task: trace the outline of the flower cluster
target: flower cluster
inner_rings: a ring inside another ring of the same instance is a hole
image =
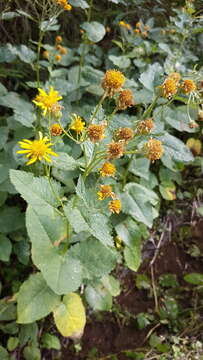
[[[56,3],[62,7],[63,7],[64,10],[69,11],[73,8],[72,7],[68,2],[67,0],[56,0]]]
[[[119,25],[124,28],[128,30],[131,30],[131,25],[123,21],[119,21]]]
[[[102,81],[102,86],[107,95],[111,97],[115,95],[115,93],[119,91],[121,89],[125,82],[125,77],[120,71],[113,69],[115,70],[107,70],[104,77]]]

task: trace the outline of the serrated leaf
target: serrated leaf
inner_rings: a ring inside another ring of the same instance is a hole
[[[71,171],[75,170],[79,165],[77,161],[73,158],[67,154],[62,152],[57,152],[58,157],[55,159],[53,159],[53,165],[57,168],[62,170]]]
[[[139,246],[130,247],[126,246],[124,249],[124,256],[126,264],[130,270],[137,271],[141,263],[141,251],[140,246],[138,247]]]
[[[54,316],[54,320],[58,330],[62,335],[66,337],[70,337],[74,339],[77,339],[81,337],[83,333],[86,320],[85,309],[81,299],[79,295],[75,293],[69,293],[63,297],[63,301],[53,312]]]
[[[55,222],[60,215],[52,210],[54,209],[47,208],[47,212],[46,217],[40,215],[40,210],[35,210],[29,206],[26,215],[26,221],[28,233],[32,243],[32,258],[34,263],[41,271],[45,280],[54,292],[60,295],[68,292],[77,290],[81,283],[82,275],[82,269],[79,261],[70,256],[70,251],[61,254],[58,250],[58,246],[60,242],[58,238],[54,241],[49,233],[49,226],[48,222]]]
[[[27,280],[21,285],[20,290],[18,294],[17,301],[17,311],[18,317],[17,322],[23,324],[31,323],[44,317],[48,315],[56,306],[60,302],[60,297],[53,292],[48,286],[41,273],[37,273],[30,276],[28,280]]]
[[[173,159],[173,160],[182,162],[184,163],[189,162],[194,160],[194,158],[191,152],[185,144],[179,139],[174,136],[170,135],[169,133],[165,133],[165,135],[159,137],[159,140],[161,140],[163,144],[164,148],[164,155],[168,156]]]

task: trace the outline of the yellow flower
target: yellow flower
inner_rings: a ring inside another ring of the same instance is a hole
[[[118,91],[119,91],[124,84],[125,80],[125,76],[120,71],[113,69],[115,70],[107,70],[104,77],[102,81],[102,86],[105,91],[106,91],[107,95],[111,97]]]
[[[61,60],[61,55],[55,55],[55,61],[60,62]]]
[[[143,146],[144,153],[146,157],[147,158],[153,162],[156,160],[160,159],[164,152],[163,146],[161,141],[160,141],[156,139],[150,138],[147,143]]]
[[[122,27],[126,28],[126,29],[130,30],[131,28],[130,24],[127,23],[123,21],[119,21],[119,25]]]
[[[73,114],[74,119],[70,126],[70,129],[75,131],[78,134],[82,132],[85,126],[85,122],[81,120],[83,119],[79,116],[75,114]]]
[[[97,192],[98,198],[98,200],[103,200],[109,197],[115,196],[114,195],[114,193],[112,191],[112,187],[109,185],[100,185],[100,190],[101,191]]]
[[[57,35],[59,36],[56,36],[55,40],[56,44],[58,44],[62,43],[63,40],[61,36]]]
[[[186,81],[185,79],[181,85],[181,87],[184,93],[187,94],[188,94],[195,91],[196,89],[196,85],[193,80],[189,79],[186,79]]]
[[[42,89],[38,88],[38,90],[39,94],[37,95],[33,101],[34,104],[39,107],[43,110],[43,115],[46,116],[47,112],[49,113],[53,113],[56,115],[60,112],[61,108],[60,104],[57,102],[63,98],[59,95],[58,91],[55,91],[53,87],[50,87],[50,90],[48,94]]]
[[[63,7],[64,9],[64,10],[69,11],[73,8],[72,7],[70,4],[69,5],[67,0],[56,0],[57,4]]]
[[[115,200],[110,201],[108,205],[110,211],[113,213],[119,214],[121,210],[121,201],[119,199],[115,199]]]
[[[177,84],[178,84],[181,78],[181,75],[177,72],[173,72],[169,74],[168,78],[169,78],[173,79],[176,83]]]
[[[16,151],[18,152],[16,153],[22,154],[26,154],[26,158],[30,159],[29,160],[26,164],[26,165],[30,165],[38,160],[40,161],[44,160],[50,163],[52,161],[50,157],[50,155],[55,156],[59,156],[49,148],[52,146],[52,145],[46,135],[44,138],[41,132],[39,132],[39,140],[29,140],[25,139],[22,141],[18,142],[18,143],[23,150]]]
[[[177,82],[172,78],[167,78],[161,86],[162,96],[166,98],[170,98],[169,99],[177,93]]]
[[[116,167],[114,166],[115,165],[109,162],[105,162],[102,166],[100,170],[100,173],[102,177],[114,176],[116,171]]]
[[[52,125],[50,129],[52,137],[53,136],[59,136],[61,135],[63,131],[61,126],[58,124],[56,123]]]

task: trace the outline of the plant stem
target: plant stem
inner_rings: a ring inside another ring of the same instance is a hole
[[[106,92],[104,92],[104,93],[100,99],[99,103],[98,103],[94,112],[90,120],[90,125],[96,116],[102,104],[106,97]]]
[[[158,100],[159,96],[156,96],[152,103],[150,105],[145,111],[142,116],[142,120],[143,119],[150,115],[153,109],[156,104],[157,100]]]

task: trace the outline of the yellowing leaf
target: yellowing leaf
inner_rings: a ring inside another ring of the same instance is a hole
[[[83,305],[82,301],[79,295],[75,293],[71,292],[63,297],[63,302],[55,309],[53,313],[56,326],[59,331],[63,336],[72,338],[77,339],[81,337],[83,333],[86,320],[85,309]]]

